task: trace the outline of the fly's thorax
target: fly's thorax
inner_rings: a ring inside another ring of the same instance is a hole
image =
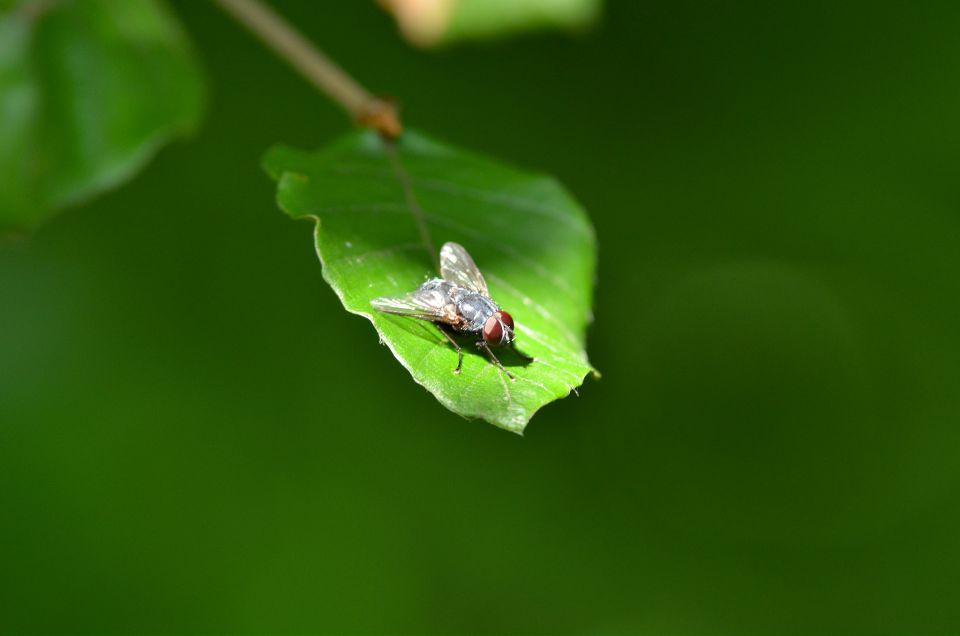
[[[482,330],[486,320],[498,310],[497,305],[490,299],[480,294],[459,288],[455,296],[455,300],[458,312],[463,318],[465,322],[464,331],[476,332]]]

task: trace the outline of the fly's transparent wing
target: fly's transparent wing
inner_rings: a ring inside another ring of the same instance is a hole
[[[426,320],[439,321],[443,315],[443,308],[429,306],[420,301],[415,293],[400,297],[385,297],[373,299],[370,305],[379,312],[415,317]]]
[[[440,254],[440,272],[444,280],[466,288],[485,296],[489,296],[487,286],[483,276],[464,247],[454,242],[447,242],[442,246]]]
[[[437,322],[453,323],[455,317],[455,313],[448,300],[447,290],[449,285],[440,279],[434,279],[424,284],[412,293],[398,297],[384,297],[373,299],[370,306],[381,312],[417,318]]]

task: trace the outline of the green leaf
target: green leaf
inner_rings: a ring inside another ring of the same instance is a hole
[[[482,40],[498,38],[528,31],[551,29],[582,30],[596,22],[602,10],[602,0],[382,0],[381,4],[394,15],[405,37],[415,45],[429,47],[464,40]]]
[[[157,0],[31,0],[8,4],[0,16],[0,232],[34,227],[62,207],[73,204],[125,181],[141,168],[167,139],[193,131],[198,121],[203,99],[202,79],[185,36],[163,3]]]
[[[593,370],[584,351],[585,329],[591,317],[591,298],[595,264],[595,240],[592,227],[582,208],[554,179],[514,169],[408,131],[395,146],[366,131],[352,134],[320,152],[308,153],[280,146],[269,151],[264,166],[278,182],[278,203],[291,217],[316,219],[316,247],[325,278],[348,311],[367,317],[400,363],[447,408],[463,416],[481,418],[519,434],[539,407],[569,394]],[[492,298],[515,317],[518,349],[536,360],[523,367],[521,358],[502,351],[503,362],[517,378],[514,382],[465,341],[462,374],[453,374],[458,356],[439,331],[428,322],[375,312],[370,305],[372,298],[407,294],[436,273],[435,250],[446,241],[457,241],[469,251],[486,278]],[[416,214],[421,215],[431,236],[428,250],[418,229]]]

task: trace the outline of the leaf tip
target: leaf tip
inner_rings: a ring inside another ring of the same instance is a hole
[[[289,147],[279,144],[270,147],[263,155],[261,159],[261,166],[271,179],[278,181],[286,169],[286,165],[285,156],[292,151]]]

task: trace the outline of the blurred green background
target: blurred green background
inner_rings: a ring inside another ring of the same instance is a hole
[[[409,379],[362,318],[346,314],[321,278],[308,223],[293,223],[274,206],[273,184],[259,170],[260,154],[276,141],[311,149],[349,127],[342,114],[207,2],[173,2],[196,44],[212,87],[205,125],[195,139],[169,147],[134,181],[84,207],[68,211],[30,238],[0,245],[0,628],[3,632],[486,633],[954,633],[960,632],[960,332],[960,37],[960,3],[609,2],[601,26],[582,38],[548,35],[427,53],[410,48],[372,2],[274,2],[277,7],[366,84],[401,101],[407,123],[457,144],[556,175],[583,201],[598,228],[600,271],[588,350],[605,377],[535,416],[524,438],[452,415]]]

